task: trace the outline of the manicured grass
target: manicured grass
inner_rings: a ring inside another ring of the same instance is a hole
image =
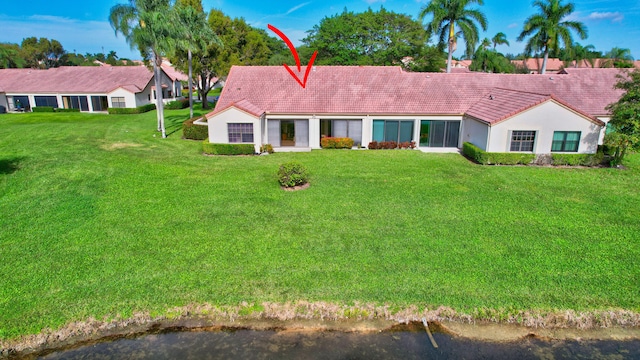
[[[180,123],[188,117],[188,109],[167,112],[169,139],[160,139],[155,130],[155,112],[136,115],[38,114],[0,115],[0,340],[91,317],[128,316],[137,311],[163,312],[170,308],[193,303],[227,304],[295,301],[366,302],[427,306],[447,305],[464,312],[476,308],[593,310],[619,308],[640,311],[640,156],[629,157],[628,170],[477,166],[456,154],[424,154],[417,151],[360,151],[332,150],[250,157],[203,157],[200,142],[181,140]],[[311,188],[297,192],[282,192],[275,177],[279,164],[294,160],[304,164],[311,174]]]

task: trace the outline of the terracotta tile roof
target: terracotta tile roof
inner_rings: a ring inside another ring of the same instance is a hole
[[[511,61],[514,65],[519,66],[527,65],[525,66],[531,71],[537,72],[539,73],[542,67],[543,62],[544,58],[530,58],[525,60],[513,60]],[[557,58],[548,58],[546,70],[549,71],[554,71],[556,72],[565,67],[564,62]]]
[[[208,118],[215,113],[219,113],[224,111],[232,107],[234,107],[255,116],[255,117],[259,117],[266,112],[262,109],[245,99],[229,104],[225,107],[220,109],[216,109],[205,116]]]
[[[270,114],[339,114],[378,115],[462,115],[492,89],[499,88],[542,94],[553,94],[576,109],[593,116],[608,114],[604,107],[617,100],[623,92],[613,89],[616,79],[617,69],[584,69],[561,75],[497,74],[475,73],[410,73],[402,71],[400,67],[336,66],[319,66],[310,72],[306,89],[302,88],[282,66],[234,66],[230,72],[225,86],[216,107],[209,117],[242,100],[246,100]]]
[[[561,99],[551,94],[541,94],[514,90],[495,88],[485,95],[465,113],[467,115],[493,125],[508,119],[524,111],[548,101],[554,101],[587,118],[598,125],[603,126],[604,123],[590,115],[583,112]]]
[[[188,75],[185,74],[178,70],[173,67],[173,65],[165,61],[163,61],[161,65],[161,67],[172,81],[188,81]]]
[[[120,87],[135,93],[142,92],[153,78],[153,73],[147,68],[143,66],[112,66],[110,67],[61,67],[44,70],[32,69],[0,69],[0,86],[5,92],[18,93],[108,93]]]

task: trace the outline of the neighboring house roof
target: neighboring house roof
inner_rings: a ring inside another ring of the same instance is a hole
[[[536,106],[549,101],[553,101],[579,114],[597,125],[604,126],[604,123],[590,115],[583,112],[551,94],[541,94],[514,90],[495,88],[485,95],[465,113],[466,115],[477,119],[492,125],[499,123]]]
[[[186,75],[173,67],[173,65],[167,61],[163,61],[161,65],[161,67],[172,81],[188,81],[188,75]]]
[[[0,86],[5,92],[18,93],[108,93],[118,88],[123,88],[131,92],[136,93],[143,91],[153,78],[153,73],[147,68],[143,66],[120,66],[98,67],[94,66],[86,67],[80,66],[76,67],[61,67],[44,70],[34,69],[0,69]]]
[[[411,73],[403,71],[400,67],[350,66],[319,66],[310,72],[306,88],[302,88],[282,66],[234,66],[230,72],[225,86],[215,109],[206,117],[210,117],[236,103],[246,100],[269,114],[304,114],[425,115],[461,115],[465,113],[492,89],[497,88],[516,90],[541,94],[553,94],[581,112],[595,116],[608,114],[607,105],[618,100],[623,91],[613,89],[618,69],[578,69],[562,75],[498,74],[476,73]]]
[[[536,72],[540,72],[543,62],[544,58],[531,58],[524,60],[511,60],[512,64],[520,67],[525,66],[528,70]],[[556,72],[565,67],[564,62],[557,58],[549,58],[547,61],[546,71]]]

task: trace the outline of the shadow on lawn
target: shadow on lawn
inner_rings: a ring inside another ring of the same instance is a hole
[[[19,170],[19,165],[23,158],[19,158],[15,157],[17,158],[1,159],[0,160],[0,175],[9,174],[11,174]]]
[[[183,115],[171,115],[173,116],[169,116],[165,117],[165,129],[167,136],[168,137],[181,130],[182,129],[182,125],[184,121],[189,120]]]

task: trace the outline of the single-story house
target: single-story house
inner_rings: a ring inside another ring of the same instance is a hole
[[[36,106],[51,106],[56,108],[79,109],[84,112],[97,112],[106,111],[110,107],[133,108],[155,102],[156,98],[156,92],[153,72],[144,66],[98,66],[94,67],[62,67],[43,70],[37,69],[0,69],[0,106],[6,107],[8,111],[22,110],[27,111]],[[163,97],[166,102],[175,100],[181,97],[182,86],[179,80],[172,78],[162,71],[162,81]]]
[[[457,151],[464,142],[470,142],[484,150],[492,152],[526,152],[545,155],[552,152],[595,153],[610,115],[605,107],[619,98],[622,91],[613,89],[619,69],[569,69],[562,74],[547,75],[467,73],[409,73],[398,67],[354,66],[316,66],[310,72],[306,88],[301,87],[282,66],[234,66],[230,72],[220,98],[214,110],[206,115],[210,143],[252,143],[258,152],[260,145],[270,144],[278,151],[306,151],[320,148],[321,137],[350,137],[357,145],[366,146],[373,141],[415,142],[423,151]]]

